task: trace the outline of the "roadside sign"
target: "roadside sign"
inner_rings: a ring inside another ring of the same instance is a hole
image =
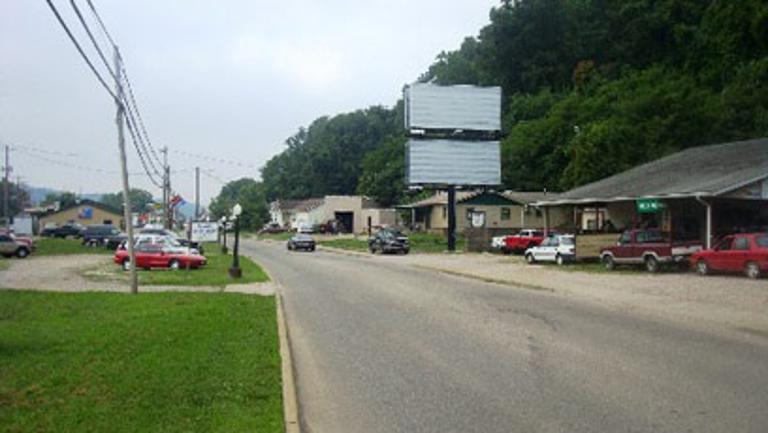
[[[667,205],[663,202],[656,199],[641,199],[636,201],[636,208],[638,213],[656,213],[662,211],[667,208]]]
[[[217,241],[218,233],[218,223],[214,222],[192,222],[191,233],[191,241],[196,242],[213,242]]]

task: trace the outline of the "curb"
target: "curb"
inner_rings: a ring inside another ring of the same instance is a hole
[[[284,428],[286,433],[301,433],[301,427],[299,422],[298,407],[295,378],[288,331],[281,294],[277,291],[275,295],[277,311],[278,333],[280,345],[282,385],[284,416]]]
[[[507,280],[485,277],[469,273],[422,265],[414,264],[412,267],[419,269],[427,270],[454,276],[477,280],[484,282],[515,287],[524,289],[549,292],[553,293],[557,292],[553,289],[548,287],[531,284],[523,283]]]
[[[342,255],[362,257],[371,258],[372,254],[354,250],[340,249],[342,248],[331,247],[325,246],[321,244],[317,244],[319,250]]]

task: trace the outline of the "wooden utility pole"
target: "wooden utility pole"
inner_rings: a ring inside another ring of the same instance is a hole
[[[123,103],[124,99],[123,92],[122,81],[122,63],[118,47],[114,45],[115,81],[115,89],[117,109],[116,120],[118,135],[118,142],[123,189],[123,210],[127,239],[126,244],[130,262],[130,281],[131,293],[136,294],[138,290],[137,268],[135,258],[132,213],[129,191],[129,183],[126,158],[124,131],[124,124],[125,108]]]
[[[10,146],[5,144],[5,156],[4,179],[3,204],[3,214],[5,221],[5,225],[7,229],[10,225],[9,192],[9,178],[11,170],[9,157],[10,151]]]
[[[200,168],[195,166],[195,209],[194,218],[196,222],[199,218],[200,212],[199,214],[200,190]]]
[[[163,187],[162,210],[162,219],[163,227],[167,229],[169,228],[169,219],[168,202],[170,198],[169,195],[169,173],[167,159],[168,148],[166,146],[159,150],[163,153]]]

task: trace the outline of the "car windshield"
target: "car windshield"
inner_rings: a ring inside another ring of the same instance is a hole
[[[307,241],[312,239],[311,236],[304,234],[299,234],[295,236],[294,239],[298,241]]]

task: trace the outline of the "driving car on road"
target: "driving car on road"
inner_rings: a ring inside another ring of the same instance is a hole
[[[377,252],[386,253],[397,253],[408,254],[410,250],[410,245],[408,237],[404,234],[395,230],[381,230],[369,238],[369,249],[372,254],[376,254]]]
[[[543,242],[536,246],[530,248],[525,251],[525,255],[526,261],[530,264],[540,261],[550,261],[562,265],[575,259],[575,237],[572,235],[553,235],[546,238]]]
[[[714,271],[727,272],[742,272],[747,276],[754,279],[758,278],[768,271],[768,233],[750,233],[748,234],[737,234],[724,237],[714,248],[697,252],[690,256],[690,265],[699,275],[707,275]]]
[[[198,254],[165,252],[162,245],[154,244],[142,244],[136,246],[135,252],[137,268],[147,269],[156,268],[165,268],[174,269],[189,268],[196,269],[206,264],[206,258]],[[124,270],[130,270],[131,265],[128,251],[124,249],[117,249],[114,255],[114,262],[122,266]]]
[[[314,251],[316,247],[314,239],[310,236],[306,234],[300,233],[295,235],[288,240],[286,245],[288,250],[299,250]]]

